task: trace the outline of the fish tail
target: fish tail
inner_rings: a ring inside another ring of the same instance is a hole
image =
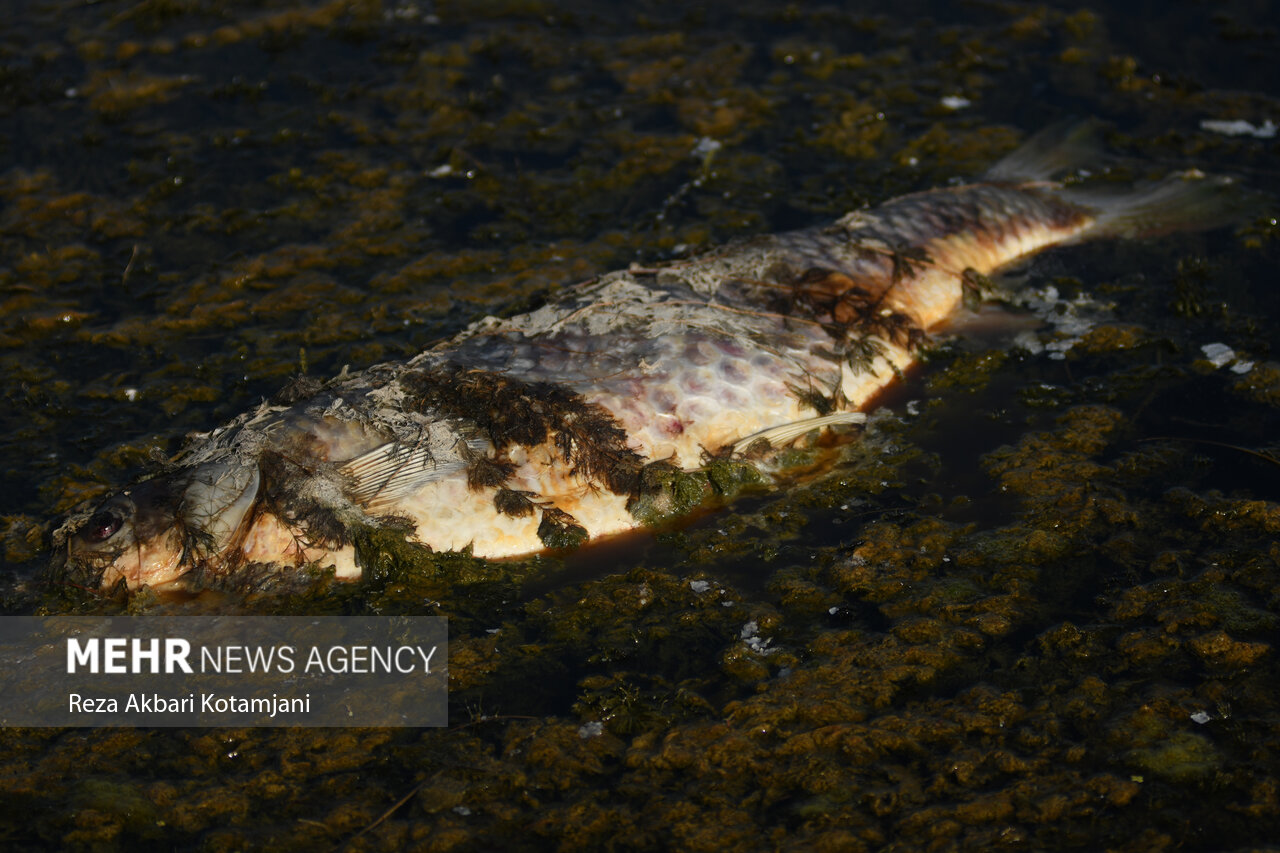
[[[1093,212],[1094,222],[1079,235],[1079,239],[1153,237],[1180,231],[1208,230],[1240,222],[1252,215],[1257,201],[1230,177],[1206,175],[1197,169],[1170,175],[1163,179],[1119,192],[1112,188],[1064,188],[1057,193],[1061,198]]]
[[[1031,184],[1088,213],[1094,221],[1074,235],[1074,240],[1153,237],[1179,231],[1208,230],[1242,221],[1258,210],[1260,199],[1250,194],[1230,177],[1206,175],[1196,169],[1173,174],[1160,180],[1122,188],[1074,183],[1054,186],[1052,182],[1069,177],[1087,177],[1119,162],[1117,157],[1104,151],[1100,137],[1100,123],[1094,120],[1060,122],[1040,132],[988,170],[985,180],[998,183]]]

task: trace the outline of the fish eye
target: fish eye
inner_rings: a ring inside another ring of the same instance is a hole
[[[101,543],[112,537],[119,529],[123,523],[124,519],[117,511],[110,509],[100,509],[87,522],[80,532],[85,541],[92,544]]]

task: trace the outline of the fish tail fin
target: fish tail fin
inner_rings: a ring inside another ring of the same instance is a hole
[[[1206,175],[1196,169],[1170,175],[1163,179],[1126,190],[1107,188],[1092,189],[1080,187],[1063,188],[1058,194],[1065,199],[1091,211],[1095,217],[1094,223],[1080,235],[1081,240],[1107,237],[1130,238],[1153,237],[1180,231],[1208,230],[1240,222],[1253,214],[1258,201],[1230,177]]]
[[[1069,120],[1051,125],[1032,136],[1029,140],[991,167],[984,176],[984,180],[1000,183],[1027,183],[1049,181],[1073,171],[1084,170],[1097,170],[1112,159],[1105,153],[1099,135],[1099,123],[1094,120]]]
[[[1127,187],[1093,186],[1079,180],[1122,163],[1122,159],[1104,151],[1100,137],[1101,124],[1095,120],[1073,120],[1052,125],[1034,136],[987,171],[986,181],[1026,184],[1049,184],[1059,179],[1075,178],[1065,186],[1041,187],[1092,214],[1094,222],[1074,239],[1154,237],[1178,231],[1207,230],[1239,222],[1258,212],[1262,201],[1229,177],[1207,175],[1195,169],[1173,174],[1163,179]]]

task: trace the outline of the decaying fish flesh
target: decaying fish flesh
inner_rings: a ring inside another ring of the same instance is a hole
[[[759,478],[757,455],[816,430],[860,421],[860,409],[909,365],[927,334],[962,309],[968,284],[1045,247],[1091,238],[1136,236],[1218,224],[1230,207],[1226,181],[1188,172],[1121,192],[1051,181],[1093,154],[1071,131],[1040,136],[999,163],[979,183],[912,194],[848,214],[831,225],[750,240],[688,260],[618,272],[566,289],[537,311],[505,319],[487,318],[405,363],[389,363],[293,389],[219,429],[195,438],[167,469],[71,516],[55,535],[54,578],[94,586],[196,586],[253,577],[254,582],[301,567],[332,568],[339,577],[359,577],[365,557],[356,547],[359,531],[393,525],[432,550],[470,549],[482,558],[518,555],[624,532],[662,515],[674,476],[705,475],[710,493],[728,464]]]

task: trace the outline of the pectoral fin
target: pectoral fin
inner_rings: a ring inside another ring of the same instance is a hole
[[[352,481],[346,492],[352,500],[371,510],[387,509],[427,485],[464,469],[466,463],[460,455],[432,443],[412,445],[392,442],[379,446],[345,463],[339,470]]]
[[[814,430],[841,424],[848,425],[866,423],[867,415],[861,412],[839,412],[783,424],[754,433],[741,439],[732,445],[733,454],[741,454],[756,442],[765,441],[771,448],[778,448]]]

